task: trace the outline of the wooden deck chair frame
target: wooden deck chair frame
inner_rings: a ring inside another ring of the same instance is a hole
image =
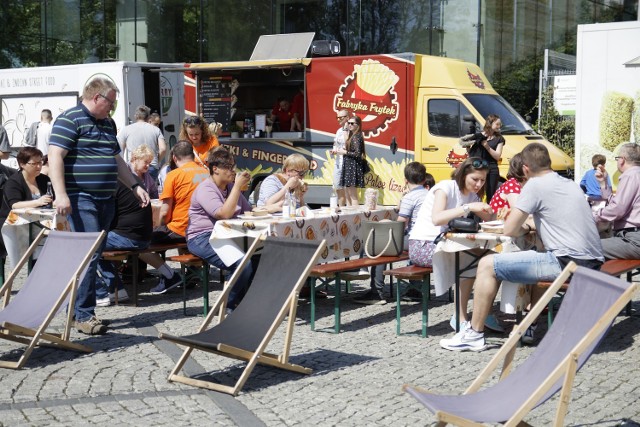
[[[19,369],[23,367],[35,347],[40,345],[66,349],[82,352],[92,352],[92,348],[79,344],[70,341],[70,331],[74,312],[73,308],[81,275],[106,234],[103,230],[97,237],[90,250],[74,273],[71,279],[48,313],[40,326],[36,329],[25,327],[8,322],[4,322],[0,327],[0,338],[19,343],[26,344],[27,347],[17,362],[0,361],[1,368]],[[4,296],[2,304],[2,309],[6,308],[10,302],[12,288],[17,275],[30,258],[41,242],[51,231],[44,229],[37,236],[27,251],[21,258],[0,290],[0,299]],[[51,322],[68,296],[70,310],[67,310],[66,320],[62,334],[46,332]]]
[[[574,347],[564,359],[540,385],[530,397],[516,410],[511,418],[503,424],[507,426],[525,426],[530,425],[523,421],[524,416],[531,411],[545,394],[562,376],[566,375],[559,391],[560,395],[553,425],[559,427],[563,425],[563,421],[567,411],[574,379],[578,368],[578,358],[611,324],[615,318],[624,308],[638,288],[638,284],[631,284],[626,290]],[[560,288],[570,277],[577,268],[576,263],[570,262],[548,289],[521,323],[513,330],[508,339],[501,348],[463,394],[469,394],[478,391],[491,376],[501,362],[503,363],[500,380],[505,378],[511,373],[515,352],[528,327],[535,321]],[[449,424],[463,426],[480,426],[484,424],[460,417],[454,414],[439,411],[434,414],[439,421],[435,425],[442,426]],[[403,390],[412,389],[425,393],[434,393],[414,386],[404,384]]]
[[[305,283],[311,270],[327,245],[324,239],[319,245],[312,258],[307,265],[277,316],[258,346],[255,352],[252,352],[225,344],[217,344],[217,350],[189,344],[185,349],[176,365],[169,375],[167,380],[225,393],[235,396],[239,393],[255,367],[259,363],[303,374],[310,374],[312,370],[289,362],[291,342],[295,323],[298,299],[301,288]],[[205,381],[180,375],[179,373],[194,349],[197,349],[227,357],[248,362],[236,383],[232,387],[210,381]],[[224,287],[222,292],[199,328],[198,333],[205,331],[209,326],[217,314],[219,318],[218,324],[224,321],[228,296],[231,289],[237,280],[241,272],[266,237],[262,236],[255,239],[240,264]],[[286,316],[288,316],[283,349],[281,354],[273,354],[265,352],[266,347]],[[186,345],[171,339],[170,335],[160,333],[159,338],[175,342],[180,345]]]

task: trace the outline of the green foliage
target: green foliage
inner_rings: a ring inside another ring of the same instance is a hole
[[[622,142],[630,140],[631,132],[631,121],[633,109],[633,99],[629,96],[625,94],[617,92],[606,92],[603,97],[600,118],[600,133],[599,138],[601,146],[611,151],[613,151],[617,145]]]
[[[534,55],[518,61],[512,62],[502,70],[494,73],[492,84],[495,90],[503,96],[515,110],[519,112],[523,117],[529,114],[534,115],[537,108],[539,70],[544,67],[542,55]]]
[[[559,114],[554,105],[553,96],[553,87],[549,87],[543,92],[542,97],[543,104],[542,109],[542,113],[539,120],[536,124],[538,131],[550,142],[562,150],[570,157],[574,157],[575,151],[575,121],[574,117],[568,116],[563,116]]]

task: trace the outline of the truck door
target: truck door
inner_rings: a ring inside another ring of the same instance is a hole
[[[470,127],[470,123],[464,120],[465,115],[472,115],[468,108],[455,97],[447,96],[428,95],[422,97],[422,122],[428,124],[420,129],[419,146],[415,151],[415,158],[426,166],[428,172],[435,176],[436,181],[443,179],[450,179],[450,172],[467,157],[466,149],[462,148],[458,142],[461,136],[476,131]]]
[[[184,112],[184,94],[183,90],[184,82],[184,74],[179,72],[161,72],[155,74],[159,76],[159,107],[157,111],[161,114],[161,124],[167,145],[167,152],[177,143],[181,124],[181,117]]]

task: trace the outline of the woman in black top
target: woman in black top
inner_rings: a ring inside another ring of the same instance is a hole
[[[17,155],[17,161],[19,166],[19,170],[11,175],[3,186],[0,195],[2,195],[0,202],[0,227],[3,226],[12,209],[16,208],[33,208],[44,207],[48,205],[52,202],[52,197],[46,194],[47,189],[47,185],[50,181],[48,176],[41,174],[42,163],[42,153],[38,148],[28,146],[21,149]],[[6,257],[7,253],[3,239],[0,235],[0,257]],[[13,264],[18,260],[12,260]]]
[[[354,116],[348,120],[347,127],[349,135],[345,145],[345,149],[338,149],[335,153],[343,155],[343,170],[339,185],[345,188],[346,204],[352,206],[358,206],[359,204],[357,192],[357,188],[364,188],[364,178],[365,146],[361,127],[362,122],[360,117]]]
[[[489,165],[489,170],[485,187],[486,200],[490,201],[499,185],[499,180],[498,161],[500,160],[505,141],[500,132],[502,124],[499,116],[491,113],[487,118],[482,132],[463,137],[463,141],[473,141],[473,143],[468,149],[468,157],[479,157],[486,161]]]
[[[12,209],[25,208],[35,208],[47,206],[52,203],[53,197],[46,194],[47,190],[47,185],[50,181],[49,177],[41,173],[43,154],[38,148],[28,146],[21,149],[17,155],[17,160],[19,167],[19,172],[14,174],[9,178],[4,186],[3,191],[2,205],[0,209],[0,217],[2,225]]]

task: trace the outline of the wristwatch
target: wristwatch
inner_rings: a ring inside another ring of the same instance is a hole
[[[463,204],[462,206],[464,213],[465,216],[469,214],[470,212],[470,208],[468,204]]]
[[[140,186],[140,183],[137,182],[135,183],[131,186],[131,190],[133,190],[138,186]]]

